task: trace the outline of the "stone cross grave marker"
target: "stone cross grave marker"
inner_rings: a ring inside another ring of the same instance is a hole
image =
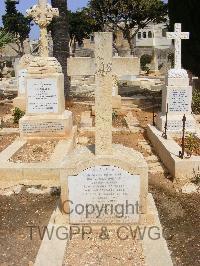
[[[175,27],[175,31],[173,32],[168,32],[167,34],[167,38],[170,39],[174,39],[175,41],[175,69],[180,69],[182,68],[181,59],[181,40],[184,39],[189,39],[189,32],[181,32],[181,25],[180,23],[176,23],[174,29]]]
[[[196,128],[196,123],[194,118],[191,113],[192,111],[191,104],[192,106],[192,88],[189,84],[189,78],[186,70],[181,68],[181,39],[189,39],[189,32],[181,32],[181,24],[177,23],[175,25],[175,32],[171,32],[167,33],[168,39],[175,39],[175,68],[168,71],[167,79],[166,80],[167,86],[163,89],[162,94],[162,112],[158,115],[157,120],[157,127],[162,131],[164,130],[166,119],[166,112],[168,112],[167,131],[170,132],[182,132],[183,123],[182,120],[184,115],[186,115],[186,131],[195,132]]]
[[[95,34],[95,52],[96,70],[95,77],[96,81],[95,102],[95,109],[96,117],[95,115],[96,122],[95,124],[96,128],[95,145],[96,149],[95,150],[97,155],[106,154],[112,154],[112,85],[113,81],[112,72],[112,34],[108,33],[102,34]]]
[[[52,8],[52,6],[47,3],[47,0],[38,0],[38,5],[34,5],[31,9],[27,10],[27,12],[28,16],[32,17],[36,24],[38,24],[40,28],[40,56],[48,57],[48,40],[47,27],[51,22],[53,18],[54,17],[59,16],[59,12],[57,8]]]
[[[33,17],[34,21],[39,25],[41,33],[40,40],[40,56],[32,58],[27,70],[27,75],[25,76],[26,106],[26,115],[20,119],[19,125],[20,129],[20,136],[25,139],[32,138],[56,138],[65,139],[73,137],[74,139],[74,134],[72,117],[72,113],[65,109],[64,84],[64,77],[60,63],[53,57],[48,57],[47,32],[47,26],[51,21],[54,16],[58,16],[58,9],[53,8],[44,0],[38,2],[38,5],[34,5],[31,9],[27,11],[29,16]]]
[[[147,217],[148,172],[147,165],[142,155],[132,149],[119,145],[112,144],[112,86],[113,82],[112,69],[112,33],[108,32],[103,32],[99,33],[95,33],[95,73],[96,79],[95,100],[96,124],[95,149],[89,146],[80,147],[74,150],[63,162],[61,173],[61,209],[66,216],[67,222],[73,224],[92,223],[97,224],[108,223],[142,223]],[[126,213],[119,218],[115,212],[109,210],[120,204],[125,205],[127,202],[135,206],[138,204],[140,211]],[[75,210],[77,205],[87,206],[88,204],[104,208],[102,212],[99,216],[96,210],[88,216],[84,211],[80,213]],[[105,206],[108,206],[109,212],[106,211]],[[69,202],[73,202],[72,206]]]

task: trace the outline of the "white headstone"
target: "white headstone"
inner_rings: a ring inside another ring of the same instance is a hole
[[[18,72],[18,89],[20,94],[25,94],[25,88],[26,90],[25,83],[25,78],[27,74],[27,69],[20,69]]]
[[[42,79],[28,79],[27,82],[27,90],[28,108],[28,112],[29,114],[33,113],[57,113],[58,111],[58,99],[57,90],[56,85],[57,87],[57,83],[56,79],[46,78]]]
[[[125,171],[117,167],[109,165],[110,166],[96,166],[85,170],[76,176],[69,176],[68,182],[69,192],[69,198],[71,202],[70,207],[70,223],[125,223],[138,222],[139,218],[139,212],[137,207],[140,203],[140,175],[132,175]],[[94,212],[92,213],[88,214],[87,207],[89,212]],[[80,211],[84,208],[83,212]]]

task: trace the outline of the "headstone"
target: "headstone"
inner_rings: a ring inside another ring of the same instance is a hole
[[[48,46],[45,45],[48,40],[46,32],[46,28],[52,19],[54,15],[58,15],[58,10],[53,8],[44,1],[39,1],[39,5],[33,6],[28,12],[40,27],[41,32],[40,49],[40,57],[33,57],[27,69],[27,73],[25,76],[26,108],[26,115],[20,119],[19,125],[20,129],[20,136],[23,138],[64,138],[71,137],[73,124],[72,121],[72,112],[65,110],[64,83],[64,77],[60,63],[53,57],[48,57]]]
[[[175,64],[174,69],[169,70],[167,75],[166,82],[167,86],[163,88],[162,93],[162,111],[159,115],[156,123],[159,130],[163,131],[165,126],[166,120],[166,112],[168,112],[167,131],[172,132],[182,132],[183,124],[182,120],[185,113],[186,117],[186,131],[195,132],[196,128],[196,122],[192,114],[191,104],[192,106],[192,88],[189,84],[189,78],[186,70],[181,68],[181,39],[189,39],[189,32],[181,32],[181,24],[177,23],[175,26],[175,32],[170,32],[166,34],[169,39],[175,39]]]
[[[25,55],[20,58],[22,59],[20,59],[16,70],[18,83],[18,95],[13,101],[14,108],[15,107],[17,107],[22,110],[25,111],[26,107],[26,87],[25,78],[27,74],[27,69],[30,63],[33,58],[34,57],[29,54],[25,54]]]
[[[130,212],[124,213],[123,219],[120,218],[118,213],[114,209],[112,212],[112,206],[115,207],[120,205],[126,207],[127,202],[136,208],[136,203],[140,202],[140,175],[132,175],[126,171],[118,167],[113,166],[109,165],[110,166],[95,166],[85,170],[76,176],[69,176],[68,184],[70,188],[69,193],[69,197],[73,204],[77,205],[80,203],[85,206],[88,204],[98,203],[99,206],[103,206],[108,205],[107,209],[108,215],[105,211],[99,218],[98,208],[88,217],[88,223],[113,223],[117,222],[122,223],[126,222],[129,223],[134,222],[139,223],[139,213]],[[71,216],[71,223],[84,223],[85,221],[84,215],[80,215],[74,211]]]
[[[95,56],[96,68],[95,75],[97,87],[95,93],[95,107],[96,111],[95,122],[95,146],[85,147],[79,148],[73,151],[69,157],[63,163],[63,169],[61,172],[61,208],[66,217],[68,223],[73,224],[117,224],[126,223],[141,224],[148,220],[147,202],[148,186],[148,172],[147,165],[143,157],[140,153],[121,145],[112,145],[112,87],[113,83],[112,68],[112,33],[95,33]]]
[[[91,116],[91,111],[84,111],[86,112],[82,112],[81,116],[81,120],[80,125],[82,127],[92,127],[93,123],[93,120]]]
[[[119,93],[118,82],[119,80],[117,75],[113,75],[113,80],[112,95],[112,108],[115,109],[121,109],[121,104],[122,106],[121,100],[121,96],[117,93]]]

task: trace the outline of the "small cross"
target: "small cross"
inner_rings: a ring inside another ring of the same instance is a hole
[[[34,22],[39,25],[40,29],[40,56],[43,57],[48,57],[48,42],[47,27],[51,22],[54,16],[59,16],[59,12],[57,8],[52,8],[52,6],[46,2],[48,1],[46,0],[38,0],[38,5],[34,5],[31,9],[27,10],[27,15],[33,18]]]
[[[184,39],[189,39],[189,32],[181,32],[181,25],[180,23],[176,23],[174,29],[175,27],[175,32],[168,32],[167,35],[167,39],[174,39],[175,41],[175,69],[181,69],[182,66],[181,61],[181,40]]]

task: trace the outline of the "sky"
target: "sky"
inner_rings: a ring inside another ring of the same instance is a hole
[[[28,9],[39,1],[35,0],[19,0],[19,4],[17,5],[16,6],[18,10],[24,14],[25,14],[27,9]],[[73,11],[78,10],[76,9],[81,8],[87,5],[88,0],[68,0],[68,8]],[[38,26],[35,25],[32,29],[30,35],[30,36],[32,40],[37,39],[39,35],[39,31]],[[2,21],[1,20],[2,16],[5,12],[5,3],[4,5],[5,0],[0,0],[0,26],[2,25]],[[52,2],[49,0],[48,0],[48,2]]]

